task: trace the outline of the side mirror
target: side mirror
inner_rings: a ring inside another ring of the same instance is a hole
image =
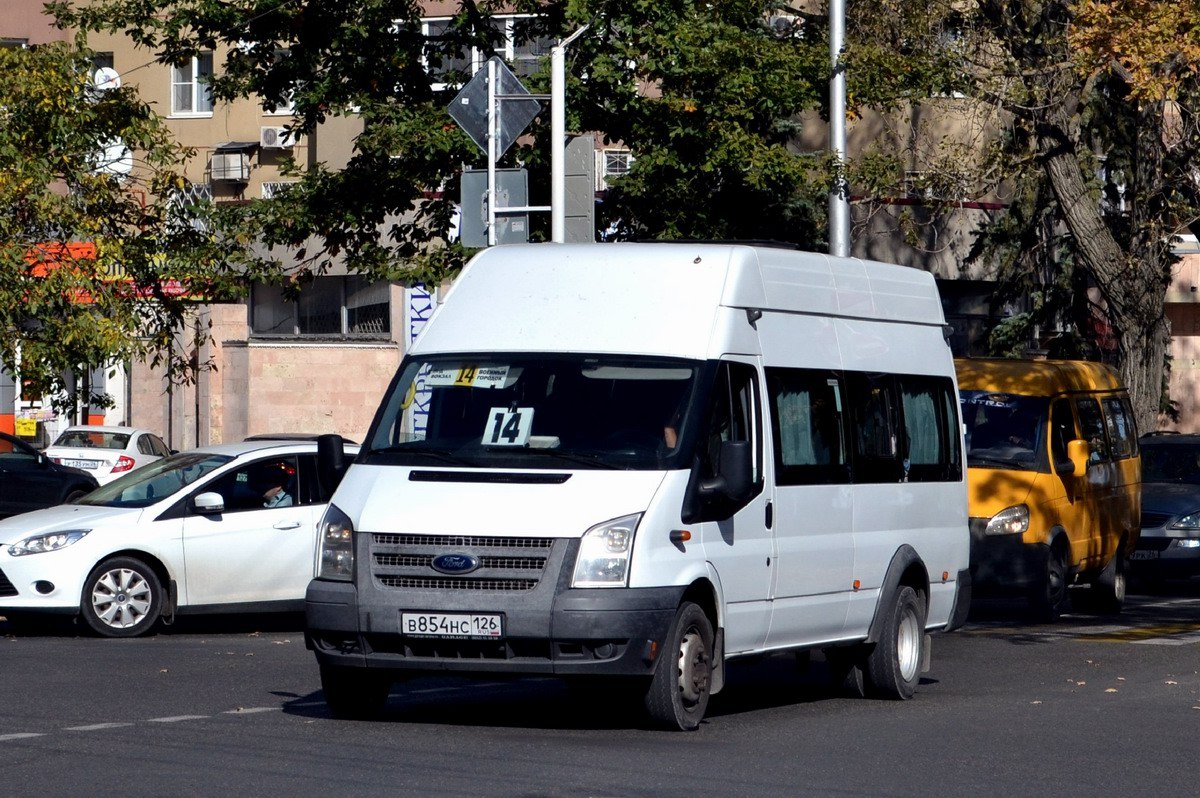
[[[1068,464],[1064,463],[1061,471],[1056,464],[1056,470],[1062,475],[1069,475],[1082,478],[1086,473],[1090,456],[1089,445],[1086,440],[1077,439],[1068,442],[1067,449],[1070,471],[1066,470]]]
[[[192,506],[194,511],[200,514],[218,514],[224,512],[224,503],[223,498],[220,494],[213,492],[206,492],[196,495],[192,501]]]
[[[336,434],[323,434],[317,438],[317,474],[323,496],[331,497],[345,472],[346,468],[344,447],[345,443],[343,438]]]
[[[701,495],[707,497],[718,496],[734,503],[744,502],[751,496],[753,489],[753,472],[750,441],[725,441],[721,444],[719,458],[719,472],[717,476],[701,483],[700,488]]]

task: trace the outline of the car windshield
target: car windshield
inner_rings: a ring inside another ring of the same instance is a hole
[[[962,413],[966,435],[968,466],[1027,470],[1036,468],[1037,453],[1045,450],[1044,433],[1049,399],[1004,393],[963,390],[960,394]]]
[[[201,453],[183,453],[161,459],[127,474],[101,487],[78,500],[77,504],[117,507],[147,507],[173,495],[210,472],[231,461],[232,457],[221,455]]]
[[[1142,482],[1166,482],[1200,484],[1200,444],[1194,445],[1146,442],[1144,439],[1141,446],[1142,470]]]
[[[666,469],[684,461],[681,443],[702,363],[674,359],[604,355],[555,355],[504,355],[408,359],[392,387],[368,442],[365,460],[408,465],[443,465],[477,467]]]
[[[72,430],[68,429],[52,445],[56,447],[83,448],[94,448],[114,450],[123,450],[128,446],[130,434],[95,430]]]

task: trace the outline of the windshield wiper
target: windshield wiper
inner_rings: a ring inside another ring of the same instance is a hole
[[[374,448],[368,451],[368,456],[381,453],[426,456],[447,464],[474,467],[476,463],[456,455],[448,450],[443,449],[423,448],[415,447],[410,444],[400,444],[384,447]]]
[[[601,455],[567,452],[544,448],[514,448],[508,451],[523,453],[525,455],[538,455],[569,462],[612,470],[618,470],[622,467],[606,461]]]
[[[1023,463],[1015,460],[977,455],[968,455],[967,460],[968,467],[975,465],[988,465],[1003,468],[1009,468],[1021,470],[1029,470],[1033,467],[1031,463]]]

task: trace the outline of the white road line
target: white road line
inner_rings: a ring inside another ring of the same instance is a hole
[[[1132,644],[1151,645],[1180,646],[1194,644],[1200,642],[1200,631],[1172,636],[1129,641]]]
[[[0,735],[0,742],[1,742],[46,736],[42,733],[10,733],[12,734]]]
[[[281,707],[268,707],[254,707],[240,708],[232,710],[227,710],[222,714],[248,714],[268,712],[281,711]]]
[[[133,726],[133,723],[103,723],[83,726],[65,728],[66,731],[92,731],[117,728]]]
[[[204,715],[182,715],[180,716],[164,717],[147,719],[148,722],[163,723],[170,723],[207,718],[210,716]]]

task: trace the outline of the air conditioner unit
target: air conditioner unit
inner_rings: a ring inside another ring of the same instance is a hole
[[[290,134],[286,127],[268,126],[262,126],[260,129],[260,146],[265,149],[287,149],[292,148],[295,144],[294,134]]]
[[[210,163],[211,180],[215,182],[219,181],[228,182],[249,182],[249,159],[245,154],[238,152],[217,152],[212,155]]]

